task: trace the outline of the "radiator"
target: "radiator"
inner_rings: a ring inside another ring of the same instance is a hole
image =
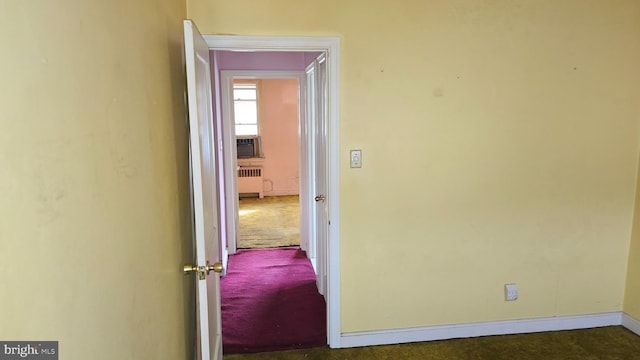
[[[262,167],[239,167],[238,172],[238,194],[246,194],[250,193],[253,194],[258,193],[259,198],[263,198],[263,186]]]

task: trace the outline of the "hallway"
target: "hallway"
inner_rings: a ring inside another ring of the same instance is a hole
[[[259,198],[241,198],[239,202],[240,232],[239,251],[229,257],[227,274],[221,280],[222,329],[224,353],[244,353],[308,348],[326,345],[326,304],[323,296],[319,294],[316,283],[316,275],[306,253],[300,249],[300,232],[299,197],[295,195]]]
[[[229,257],[228,272],[221,280],[222,330],[224,353],[245,353],[309,348],[326,345],[326,306],[323,296],[318,293],[315,274],[309,260],[304,252],[297,247],[242,250]]]

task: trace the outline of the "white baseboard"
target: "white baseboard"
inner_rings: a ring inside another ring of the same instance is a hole
[[[573,316],[563,316],[529,319],[443,325],[415,328],[398,329],[362,332],[342,333],[339,346],[344,348],[377,345],[393,344],[473,337],[551,331],[591,328],[615,325],[623,325],[632,331],[640,335],[640,321],[620,312],[605,313]]]
[[[638,335],[640,335],[640,320],[636,319],[625,313],[623,313],[622,316],[622,324],[624,327]]]

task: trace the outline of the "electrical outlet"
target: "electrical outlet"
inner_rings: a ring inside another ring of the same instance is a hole
[[[505,284],[505,300],[508,301],[514,301],[518,299],[518,289],[517,284]]]
[[[353,168],[361,168],[362,166],[362,154],[361,150],[351,150],[350,153],[350,167]]]

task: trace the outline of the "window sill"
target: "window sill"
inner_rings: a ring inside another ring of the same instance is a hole
[[[262,165],[265,159],[264,157],[256,157],[254,158],[245,158],[237,159],[238,165],[239,166],[251,166]]]

